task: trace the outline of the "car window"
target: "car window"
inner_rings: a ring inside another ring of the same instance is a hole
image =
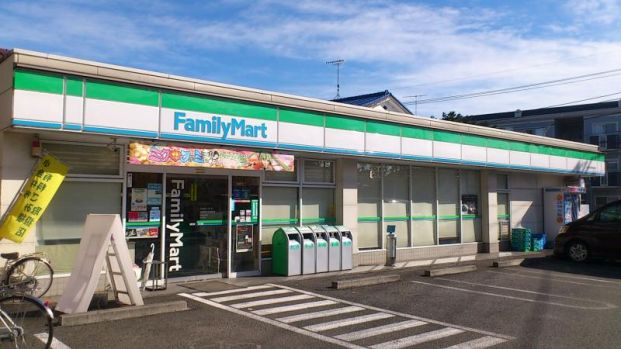
[[[599,214],[598,221],[601,222],[621,222],[621,205],[616,205],[608,207],[607,207],[601,210]]]

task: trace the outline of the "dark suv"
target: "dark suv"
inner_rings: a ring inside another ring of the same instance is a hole
[[[621,200],[608,204],[596,210],[590,214],[580,219],[562,226],[555,240],[555,244],[554,251],[555,255],[568,256],[572,261],[581,262],[591,257],[607,257],[614,258],[621,257]]]

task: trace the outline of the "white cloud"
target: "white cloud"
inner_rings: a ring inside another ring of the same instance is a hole
[[[566,6],[581,22],[588,23],[595,23],[609,25],[614,23],[621,24],[621,3],[617,0],[571,0],[567,2]]]

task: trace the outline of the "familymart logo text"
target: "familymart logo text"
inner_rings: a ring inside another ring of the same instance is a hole
[[[238,135],[243,137],[256,138],[267,138],[267,127],[265,123],[258,125],[251,124],[245,119],[239,119],[234,117],[229,121],[222,120],[221,116],[212,116],[211,119],[199,119],[187,117],[185,112],[174,112],[174,130],[183,130],[191,132],[220,135],[222,139],[226,139],[230,136],[234,136]]]

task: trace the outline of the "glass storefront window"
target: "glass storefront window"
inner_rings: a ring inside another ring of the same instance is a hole
[[[383,168],[384,179],[383,177],[383,211],[384,223],[383,232],[386,232],[386,225],[395,225],[397,238],[397,247],[405,247],[409,246],[409,166],[385,165]]]
[[[304,160],[304,183],[317,183],[330,184],[334,183],[334,161],[318,160]]]
[[[459,215],[459,191],[457,170],[449,169],[438,169],[438,194],[439,244],[452,244],[460,242]]]
[[[462,226],[462,242],[472,242],[481,241],[480,195],[480,179],[479,172],[473,171],[462,170],[460,174],[461,202]]]
[[[359,249],[376,249],[381,247],[380,239],[379,224],[381,221],[381,165],[359,163],[357,169],[358,207],[358,245]]]
[[[45,252],[53,263],[55,273],[66,273],[71,272],[78,251],[86,217],[89,213],[110,214],[121,214],[122,206],[122,182],[82,182],[66,180],[62,184],[39,222],[37,232],[37,251]]]
[[[335,224],[335,214],[334,193],[334,189],[330,188],[312,188],[304,187],[302,190],[302,211],[303,223],[304,225],[311,224],[328,224],[332,225]]]
[[[417,167],[412,167],[412,238],[414,246],[427,246],[436,244],[436,221],[435,168]]]
[[[509,240],[510,223],[509,202],[509,193],[503,192],[497,192],[497,217],[501,228],[499,234],[499,240]]]
[[[271,247],[273,234],[279,227],[286,226],[295,226],[299,224],[298,207],[298,187],[282,187],[264,186],[262,193],[262,257],[267,258],[271,256]]]

